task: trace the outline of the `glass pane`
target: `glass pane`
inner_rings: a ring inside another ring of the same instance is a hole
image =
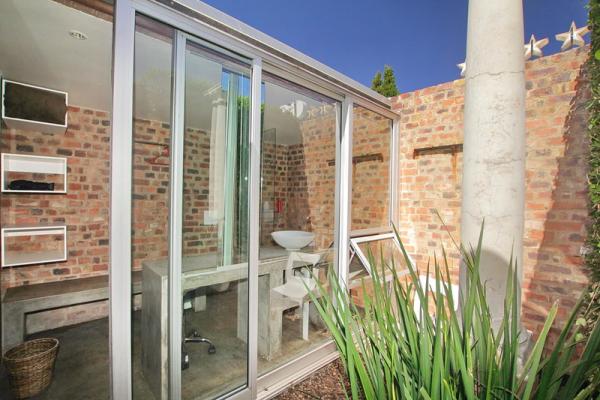
[[[391,120],[360,106],[355,106],[353,110],[353,139],[352,204],[351,231],[374,228],[389,228],[390,222],[389,214],[390,196],[390,153],[392,124]]]
[[[401,250],[393,234],[389,234],[355,239],[352,240],[352,249],[354,252],[354,256],[350,265],[350,274],[349,285],[351,289],[351,294],[356,304],[361,305],[365,294],[363,290],[363,282],[365,285],[366,295],[368,295],[371,288],[370,280],[375,268],[381,278],[383,278],[384,273],[387,280],[391,279],[393,275],[389,268],[394,268],[400,277],[408,272],[405,260]]]
[[[404,264],[403,260],[404,260],[402,253],[394,238],[386,238],[377,240],[367,241],[358,244],[358,248],[368,261],[368,264],[364,266],[368,273],[372,273],[372,269],[377,267],[381,273],[382,267],[394,267],[398,269]]]
[[[248,292],[247,287],[249,128],[250,71],[248,66],[205,47],[188,42],[185,54],[185,130],[183,180],[183,262],[182,270],[183,326],[183,348],[182,399],[213,398],[245,385],[247,381]]]
[[[313,305],[309,303],[305,283],[315,287],[316,280],[325,281],[328,269],[333,266],[336,137],[340,106],[338,102],[288,82],[265,74],[263,86],[263,105],[260,230],[259,315],[258,327],[259,373],[264,373],[295,358],[322,343],[328,335]]]
[[[93,9],[76,0],[68,1],[39,0],[35,1],[1,0],[0,5],[0,74],[3,79],[19,83],[7,85],[4,101],[6,115],[27,121],[2,120],[0,124],[0,149],[6,189],[13,191],[1,193],[0,220],[3,228],[7,228],[3,250],[4,264],[0,271],[2,302],[2,353],[29,340],[48,338],[59,340],[59,348],[52,379],[47,389],[32,398],[50,400],[75,399],[108,399],[110,394],[108,299],[110,159],[112,79],[112,3],[103,3],[102,11]],[[0,364],[0,399],[15,399],[9,386],[7,363]],[[69,35],[70,30],[80,31],[88,40],[79,40]],[[21,299],[32,299],[28,312],[24,314]],[[61,302],[59,307],[45,300],[48,295]],[[81,296],[90,296],[95,300],[82,304]],[[64,93],[69,93],[67,106]]]
[[[136,20],[135,47],[132,202],[132,256],[133,308],[132,313],[133,335],[132,339],[133,353],[133,396],[137,399],[166,399],[168,391],[168,327],[166,323],[168,315],[168,274],[170,171],[171,122],[172,60],[174,31],[169,27],[139,15]]]

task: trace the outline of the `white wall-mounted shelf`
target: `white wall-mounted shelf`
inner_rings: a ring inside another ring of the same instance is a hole
[[[42,224],[40,225],[15,225],[5,226],[1,228],[0,240],[1,252],[1,263],[2,267],[10,267],[48,263],[67,261],[67,229],[66,225],[49,224]],[[8,238],[28,236],[50,236],[54,237],[58,235],[63,236],[61,249],[54,249],[38,251],[29,251],[25,250],[19,251],[7,251],[7,247],[6,242]]]
[[[32,85],[4,79],[2,81],[2,118],[9,128],[31,131],[38,131],[46,133],[64,133],[68,125],[68,93],[52,89]]]
[[[16,193],[63,194],[67,192],[67,158],[63,157],[52,157],[21,154],[1,153],[0,180],[0,185],[2,193]],[[50,175],[62,175],[62,189],[58,190],[13,190],[8,188],[9,182],[8,174],[12,172],[15,173],[26,173]]]

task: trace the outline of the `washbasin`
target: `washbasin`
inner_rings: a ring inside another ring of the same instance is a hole
[[[301,249],[309,245],[313,241],[315,236],[313,232],[299,231],[290,231],[276,231],[271,233],[272,237],[277,244],[282,247],[289,251],[296,251]]]

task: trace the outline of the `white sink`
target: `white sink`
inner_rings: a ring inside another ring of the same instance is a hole
[[[271,233],[272,237],[277,244],[282,247],[289,251],[296,251],[301,249],[309,245],[313,241],[315,236],[313,232],[299,231],[276,231]]]

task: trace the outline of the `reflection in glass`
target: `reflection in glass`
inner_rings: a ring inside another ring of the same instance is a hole
[[[183,183],[183,260],[181,281],[183,304],[183,348],[182,399],[210,399],[247,384],[248,294],[247,288],[249,128],[250,71],[248,66],[234,58],[188,41],[185,53],[185,117]]]
[[[133,125],[132,225],[132,278],[133,308],[132,312],[133,384],[133,398],[138,399],[166,399],[168,391],[168,347],[160,342],[168,340],[168,327],[166,323],[168,312],[166,292],[156,288],[168,287],[167,260],[169,249],[170,149],[172,136],[171,127],[172,56],[174,31],[168,27],[148,18],[136,16]],[[164,265],[156,266],[160,261]]]
[[[390,153],[392,126],[393,121],[363,107],[355,105],[353,111],[353,123],[352,150],[353,154],[351,231],[374,228],[389,228],[390,222],[389,210],[390,202]]]
[[[171,130],[171,94],[173,41],[174,32],[170,28],[139,16],[136,37],[133,226],[134,269],[142,269],[143,299],[134,312],[134,394],[136,398],[167,400],[169,391],[169,340],[181,343],[182,358],[181,373],[181,399],[208,399],[220,396],[247,383],[247,363],[248,311],[247,270],[249,110],[250,80],[248,66],[231,57],[187,40],[185,47],[185,76],[184,89],[184,118],[183,137],[183,164],[178,171],[170,171],[171,142],[174,134]],[[172,276],[168,261],[169,237],[170,180],[172,173],[183,174],[182,212],[182,276]],[[169,338],[168,306],[170,301],[182,301],[182,338]],[[181,279],[182,293],[169,293],[169,279]]]
[[[328,335],[314,307],[308,300],[308,290],[316,286],[317,281],[325,283],[328,269],[333,267],[336,136],[340,106],[338,102],[268,74],[263,74],[261,194],[260,215],[259,317],[258,326],[259,373],[263,374],[297,357],[327,340]]]
[[[93,11],[76,0],[66,2],[49,0],[26,1],[16,0],[0,0],[0,73],[5,90],[0,106],[5,117],[0,123],[3,182],[0,211],[4,242],[2,248],[4,265],[0,272],[0,280],[2,355],[29,340],[52,338],[59,342],[59,351],[48,386],[38,395],[30,392],[31,398],[49,400],[76,399],[107,399],[110,395],[110,366],[108,302],[110,162],[112,120],[111,109],[111,79],[113,28],[112,18],[113,2],[103,4],[102,10]],[[12,366],[3,358],[0,367],[0,399],[15,399],[8,373],[21,376],[17,380],[34,390],[45,378],[38,367],[23,369],[25,353],[33,354],[29,345],[26,351],[21,346],[11,353],[22,361]],[[67,34],[70,29],[80,29],[91,34],[88,42],[75,40]],[[8,189],[19,193],[4,193]]]
[[[360,258],[366,271],[369,275],[373,273],[373,269],[378,266],[381,270],[382,265],[381,260],[385,260],[386,266],[389,267],[396,267],[403,265],[404,258],[395,238],[391,237],[385,237],[387,238],[359,242],[357,246],[360,251]]]
[[[355,304],[362,305],[364,301],[364,296],[369,296],[372,289],[371,276],[376,272],[382,278],[385,274],[385,279],[389,280],[393,278],[392,267],[396,270],[398,277],[405,275],[408,271],[404,256],[394,233],[387,233],[385,234],[361,237],[351,239],[351,244],[353,255],[350,265],[349,274],[349,285]]]

